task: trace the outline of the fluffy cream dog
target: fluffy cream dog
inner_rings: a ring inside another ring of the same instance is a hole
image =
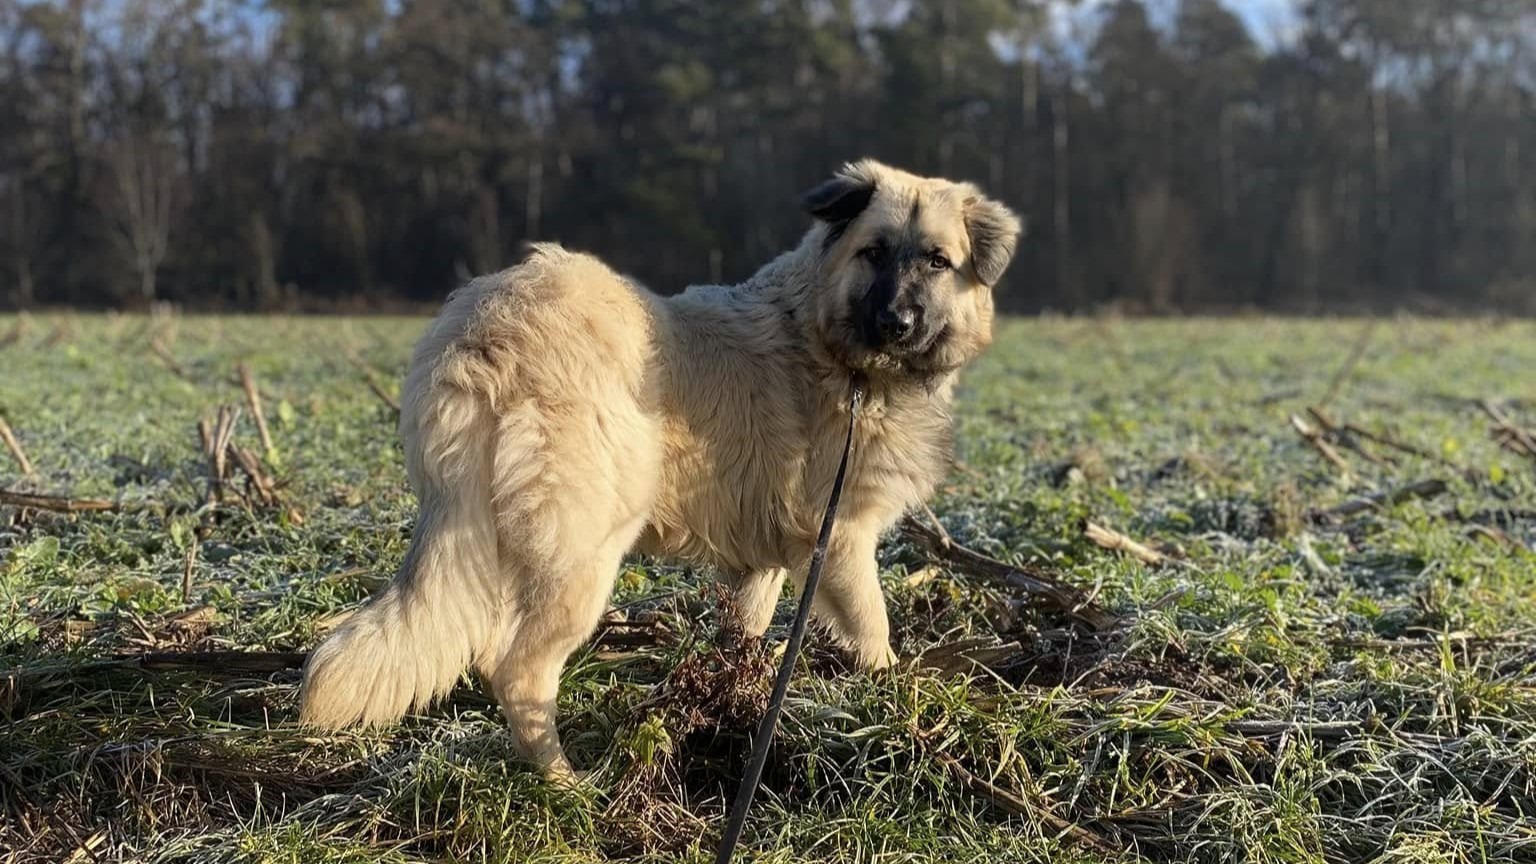
[[[950,401],[955,374],[991,341],[994,286],[1011,259],[1021,226],[1015,215],[968,184],[920,177],[869,160],[848,165],[805,197],[815,223],[799,244],[738,286],[693,287],[670,299],[655,296],[590,257],[545,244],[516,266],[456,290],[417,347],[403,392],[400,430],[421,512],[407,556],[395,580],[325,640],[307,662],[301,721],[328,727],[391,722],[447,691],[468,666],[482,674],[503,707],[521,754],[556,778],[572,775],[556,730],[556,700],[562,664],[590,635],[607,605],[622,556],[633,549],[713,565],[732,584],[750,631],[760,635],[770,623],[786,572],[802,580],[841,454],[852,379],[861,377],[868,394],[857,428],[847,484],[814,613],[863,667],[882,668],[894,662],[875,554],[880,534],[930,494],[951,463]]]

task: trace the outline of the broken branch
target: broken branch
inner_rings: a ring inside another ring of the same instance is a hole
[[[274,450],[272,441],[262,407],[261,397],[247,363],[241,362],[238,367],[241,384],[247,398],[248,405],[255,420],[264,453],[271,455]]]
[[[947,548],[953,545],[952,539],[936,515],[927,504],[923,504],[922,509],[938,536],[943,546]]]
[[[77,664],[38,665],[13,668],[0,675],[0,690],[15,690],[28,679],[47,678],[60,675],[78,675],[119,669],[152,672],[180,671],[184,670],[244,674],[268,674],[302,667],[307,657],[306,653],[290,652],[204,651],[200,652],[157,652],[118,655]]]
[[[1489,400],[1484,399],[1479,401],[1479,406],[1495,424],[1494,434],[1505,448],[1525,456],[1536,458],[1536,437],[1529,431],[1518,425]]]
[[[35,473],[32,465],[18,440],[3,416],[0,416],[0,439],[5,445],[17,463],[23,477],[31,476]]]
[[[1292,413],[1290,417],[1291,425],[1303,439],[1315,449],[1328,461],[1345,474],[1352,473],[1349,464],[1335,448],[1325,440],[1322,434],[1299,416]]]
[[[373,371],[365,367],[364,372],[367,384],[372,392],[398,416],[401,411],[401,407],[398,401],[386,391],[378,381]]]
[[[1168,562],[1168,558],[1164,554],[1125,535],[1087,520],[1082,528],[1086,538],[1103,549],[1125,553],[1148,565],[1160,565]]]
[[[222,501],[229,475],[228,455],[240,410],[238,406],[220,406],[215,419],[211,422],[205,419],[199,422],[198,431],[209,466],[209,480],[208,501],[213,502]]]
[[[24,493],[0,489],[0,504],[30,509],[54,512],[105,512],[129,509],[119,502],[102,499],[89,499]]]
[[[151,351],[169,371],[184,380],[191,381],[190,376],[185,369],[176,359],[169,349],[163,342],[161,336],[157,335],[151,339],[149,346]]]
[[[1318,406],[1309,406],[1306,412],[1321,426],[1321,433],[1356,453],[1370,462],[1379,466],[1390,466],[1393,461],[1376,454],[1361,445],[1351,433],[1348,427],[1339,425]]]
[[[1313,511],[1310,518],[1315,522],[1325,522],[1348,517],[1364,512],[1396,505],[1412,499],[1435,497],[1447,491],[1448,486],[1445,481],[1436,479],[1422,481],[1385,493],[1380,493],[1352,500],[1323,511]]]
[[[997,579],[1016,589],[1040,598],[1091,629],[1106,630],[1114,627],[1119,619],[1092,601],[1083,591],[1064,582],[1040,568],[1026,565],[1013,566],[970,549],[952,540],[946,547],[943,536],[931,527],[909,516],[901,522],[900,529],[904,537],[926,549],[935,558],[949,562],[960,570]]]
[[[231,443],[228,451],[242,471],[248,476],[255,491],[258,502],[264,506],[270,507],[278,505],[279,501],[275,486],[262,469],[255,455],[250,450]]]
[[[1322,407],[1328,406],[1337,397],[1343,386],[1353,374],[1368,347],[1378,322],[1376,318],[1368,320],[1353,345],[1350,353],[1331,381],[1328,389],[1318,405]]]
[[[183,605],[190,603],[193,584],[193,579],[198,559],[198,544],[195,540],[188,543],[187,551],[185,555],[181,588]]]
[[[994,805],[1005,811],[1030,818],[1039,818],[1061,835],[1102,853],[1116,855],[1122,852],[1098,834],[1066,820],[1055,814],[1051,808],[1043,802],[1038,805],[1032,803],[1016,792],[999,786],[981,777],[968,769],[952,756],[938,754],[937,759],[970,791],[986,798]]]

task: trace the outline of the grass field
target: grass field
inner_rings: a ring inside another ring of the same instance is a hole
[[[986,567],[949,565],[924,545],[894,536],[881,553],[902,669],[876,678],[849,673],[821,643],[798,674],[742,860],[1014,862],[1161,861],[1536,862],[1536,461],[1480,407],[1536,427],[1536,324],[1389,319],[1365,335],[1364,322],[1062,320],[1009,321],[986,359],[966,375],[958,413],[959,463],[933,508],[957,545],[1073,583],[1115,621],[1098,629],[1007,584]],[[389,405],[422,320],[0,318],[0,408],[36,471],[26,478],[0,449],[0,489],[109,501],[111,511],[68,513],[0,506],[0,861],[710,861],[772,658],[733,639],[706,574],[637,559],[623,572],[612,618],[566,671],[562,733],[578,767],[596,768],[592,791],[554,791],[514,761],[495,706],[468,680],[447,703],[390,730],[319,737],[294,725],[298,653],[395,569],[414,518]],[[231,432],[269,489],[231,460],[220,492],[196,428],[222,405],[243,406]],[[1155,565],[1086,537],[1090,519],[1168,557]],[[273,445],[265,453],[235,371],[244,360],[254,374]],[[1320,433],[1321,449],[1293,429],[1292,414]],[[1306,410],[1324,403],[1332,430]]]

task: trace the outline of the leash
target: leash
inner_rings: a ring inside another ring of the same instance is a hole
[[[852,385],[848,426],[841,459],[821,525],[783,659],[779,668],[771,698],[754,737],[750,761],[739,786],[731,814],[716,857],[716,864],[729,864],[738,845],[748,811],[757,790],[794,668],[807,628],[813,597],[819,582],[845,479],[852,447],[854,424],[864,396],[862,382],[855,380]]]

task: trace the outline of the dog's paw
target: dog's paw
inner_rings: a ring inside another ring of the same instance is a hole
[[[564,754],[560,754],[543,767],[542,772],[545,781],[553,786],[572,791],[578,791],[591,788],[591,782],[594,772],[590,771],[575,771]]]
[[[855,646],[852,651],[852,659],[860,670],[868,672],[878,672],[892,668],[897,663],[897,656],[889,643],[883,642],[868,646]]]
[[[593,787],[594,772],[589,770],[577,771],[572,769],[567,762],[562,767],[557,768],[552,766],[544,771],[544,777],[546,782],[553,786],[566,791],[575,792],[590,791]]]

